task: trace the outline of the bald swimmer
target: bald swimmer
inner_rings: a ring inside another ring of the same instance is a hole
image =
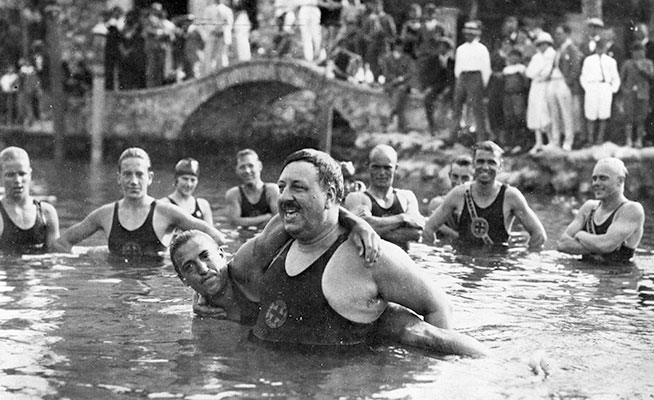
[[[582,255],[582,259],[597,261],[608,264],[624,264],[630,261],[643,236],[645,215],[641,204],[627,199],[624,194],[624,186],[628,172],[623,162],[616,158],[604,158],[597,162],[592,173],[592,186],[596,200],[587,200],[562,235],[558,242],[558,250],[565,253]]]

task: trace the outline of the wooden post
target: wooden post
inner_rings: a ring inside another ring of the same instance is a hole
[[[582,14],[587,18],[602,18],[602,0],[582,0]]]
[[[320,147],[325,153],[330,154],[332,147],[333,125],[333,112],[334,110],[332,94],[325,90],[318,93],[317,105],[321,111],[319,120],[320,128],[322,128],[322,134],[320,140]]]
[[[106,42],[106,28],[103,23],[99,23],[92,29],[93,39],[93,52],[92,67],[93,79],[92,81],[91,128],[90,132],[91,136],[91,163],[96,164],[101,163],[103,158],[103,132],[105,100],[105,78],[104,55],[104,49]]]
[[[51,93],[50,98],[54,129],[54,158],[57,163],[62,162],[65,154],[64,141],[66,135],[65,112],[65,103],[66,99],[63,88],[63,76],[61,54],[61,45],[62,39],[60,18],[61,14],[61,6],[55,3],[49,5],[45,8],[46,18],[46,41],[48,45],[49,52],[48,53],[50,65],[50,83]]]

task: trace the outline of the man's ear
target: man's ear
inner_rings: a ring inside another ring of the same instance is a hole
[[[338,203],[336,193],[336,189],[333,185],[329,185],[326,192],[326,198],[325,209],[329,209],[330,208],[334,205],[338,206]]]

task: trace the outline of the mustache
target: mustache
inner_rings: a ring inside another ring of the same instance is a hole
[[[282,209],[293,208],[299,209],[301,208],[298,202],[293,199],[294,200],[287,200],[279,202],[278,207],[278,208]]]

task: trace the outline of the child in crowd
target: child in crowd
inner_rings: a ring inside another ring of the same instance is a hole
[[[517,49],[513,49],[508,53],[506,61],[507,64],[502,71],[504,85],[503,86],[503,110],[505,121],[506,135],[506,143],[510,143],[515,145],[512,150],[513,153],[520,151],[525,141],[524,135],[525,121],[527,105],[527,95],[529,91],[529,81],[525,75],[526,67],[522,62],[522,52]]]
[[[645,50],[644,45],[640,42],[635,42],[632,46],[632,57],[623,64],[620,73],[621,81],[623,82],[622,89],[624,103],[626,146],[631,147],[635,144],[637,148],[643,147],[643,139],[645,132],[645,120],[649,112],[650,82],[654,77],[654,63],[645,57]],[[636,138],[635,143],[632,140],[633,128],[636,124]]]

